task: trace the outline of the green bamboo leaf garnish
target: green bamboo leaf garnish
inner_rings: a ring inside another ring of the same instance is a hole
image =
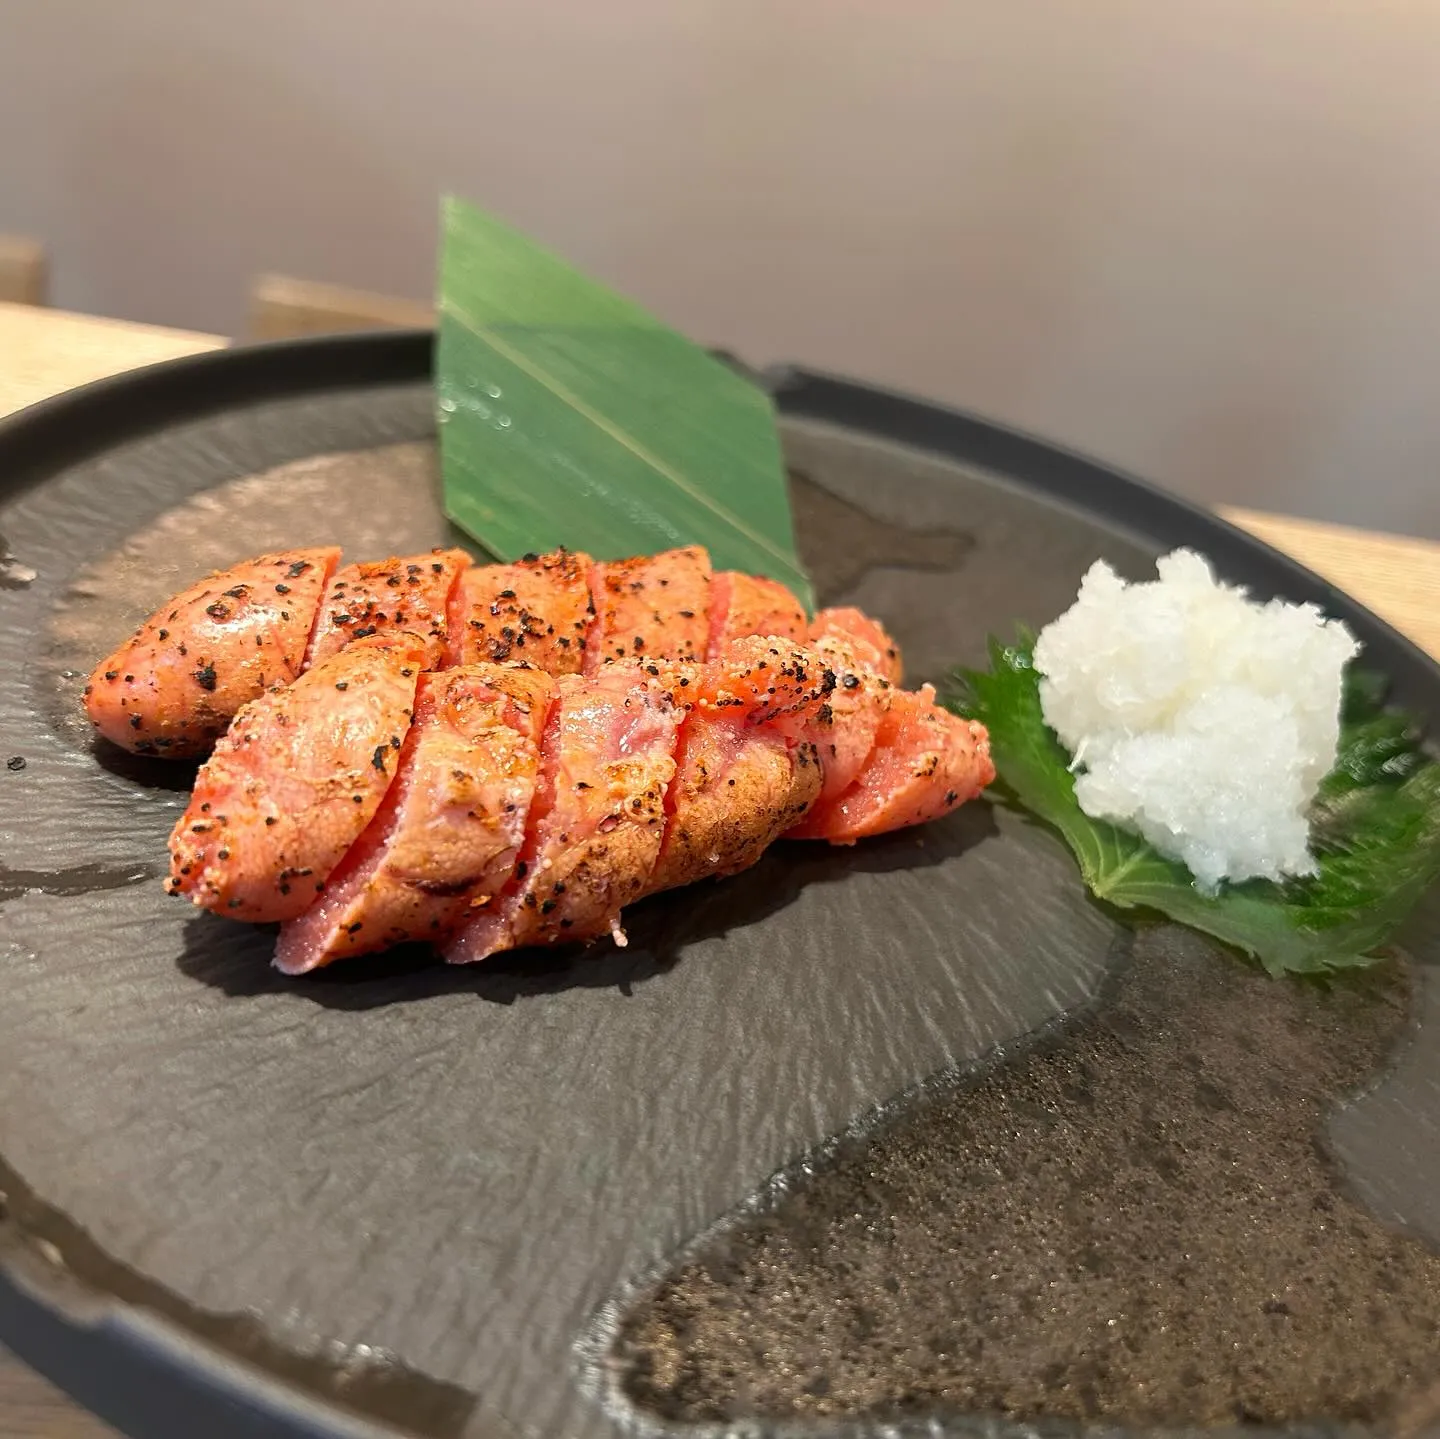
[[[445,507],[449,516],[494,555],[507,560],[565,545],[610,560],[690,544],[704,544],[717,566],[773,577],[813,608],[810,585],[796,552],[786,478],[772,403],[766,394],[692,342],[475,207],[450,198],[444,203],[436,377]]]
[[[1074,854],[1087,887],[1098,899],[1137,916],[1160,915],[1210,935],[1257,959],[1271,973],[1317,974],[1374,964],[1397,927],[1440,876],[1440,765],[1422,752],[1418,728],[1408,717],[1379,708],[1383,690],[1370,675],[1356,674],[1348,682],[1336,765],[1321,786],[1312,817],[1312,845],[1320,871],[1313,877],[1279,884],[1258,880],[1228,887],[1212,898],[1198,891],[1186,867],[1159,854],[1145,840],[1117,825],[1085,815],[1076,800],[1069,756],[1044,721],[1031,634],[1023,630],[1014,646],[991,640],[989,671],[956,671],[945,702],[987,726],[999,779],[994,793],[1001,802],[1020,807],[1055,829]]]

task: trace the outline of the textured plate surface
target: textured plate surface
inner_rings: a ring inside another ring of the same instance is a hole
[[[270,935],[187,910],[159,890],[165,836],[184,803],[185,772],[96,750],[76,712],[85,672],[117,637],[198,572],[274,546],[338,541],[356,558],[451,541],[439,509],[424,344],[401,336],[217,357],[117,387],[11,432],[0,528],[9,560],[0,592],[0,735],[24,768],[0,770],[0,1187],[5,1193],[0,1333],[120,1421],[147,1433],[360,1433],[602,1435],[662,1416],[632,1408],[595,1349],[610,1305],[818,1145],[937,1075],[963,1071],[1094,997],[1130,945],[1082,893],[1069,862],[1047,835],[984,807],[844,852],[783,845],[747,876],[654,901],[635,913],[631,949],[575,960],[528,956],[457,971],[398,954],[294,983],[267,968]],[[895,629],[915,679],[981,656],[985,634],[1058,613],[1095,557],[1139,575],[1156,552],[1187,539],[1263,591],[1330,598],[1316,580],[1183,507],[1029,442],[849,386],[791,376],[779,382],[802,547],[823,601],[862,604]],[[1335,1130],[1354,1190],[1388,1220],[1440,1233],[1433,1137],[1440,1105],[1418,1047],[1370,1101],[1345,1110]],[[1368,617],[1356,616],[1376,660],[1396,675],[1408,700],[1440,714],[1434,668]],[[127,1374],[163,1386],[167,1408],[136,1394]],[[67,1318],[50,1332],[33,1303]],[[1422,962],[1417,1014],[1430,1002]]]

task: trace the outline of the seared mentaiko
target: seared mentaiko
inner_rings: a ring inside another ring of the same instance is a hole
[[[882,630],[856,610],[823,611],[812,626],[791,593],[775,581],[733,572],[713,573],[706,550],[693,547],[606,564],[566,550],[505,565],[473,566],[464,551],[447,550],[337,568],[340,550],[325,546],[260,556],[208,577],[169,600],[94,670],[84,695],[92,725],[108,740],[133,752],[175,758],[206,755],[244,703],[297,677],[355,642],[382,635],[411,634],[424,647],[420,668],[430,671],[483,661],[525,662],[554,676],[595,675],[604,663],[619,659],[703,660],[717,656],[736,638],[761,634],[794,641],[838,633],[882,654],[876,671],[897,682],[900,657]]]
[[[428,941],[454,962],[471,962],[503,950],[622,935],[621,910],[647,894],[746,869],[783,834],[841,844],[941,816],[978,794],[994,776],[985,728],[936,706],[933,690],[903,691],[888,677],[892,648],[861,616],[852,635],[841,618],[809,644],[782,636],[725,638],[715,659],[615,658],[587,673],[484,660],[427,671],[427,636],[393,632],[364,636],[241,708],[198,776],[190,805],[172,834],[170,890],[237,920],[282,922],[275,962],[291,974],[407,941]]]

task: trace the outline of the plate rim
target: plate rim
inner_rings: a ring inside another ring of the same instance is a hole
[[[993,474],[1002,483],[1047,497],[1167,549],[1186,543],[1204,550],[1223,577],[1259,591],[1312,602],[1350,624],[1368,648],[1380,651],[1397,700],[1440,718],[1440,663],[1337,586],[1212,511],[1104,462],[953,406],[798,365],[782,363],[748,373],[771,394],[781,415],[832,424],[849,432],[937,454]],[[16,1265],[0,1209],[0,1342],[69,1395],[122,1432],[158,1439],[185,1439],[202,1429],[217,1439],[351,1439],[404,1432],[329,1404],[163,1319],[95,1288],[77,1309],[73,1279],[50,1286],[33,1264]],[[435,333],[424,329],[351,332],[233,346],[167,360],[110,376],[38,402],[0,420],[0,500],[10,500],[56,473],[130,440],[245,403],[420,382],[430,375]]]

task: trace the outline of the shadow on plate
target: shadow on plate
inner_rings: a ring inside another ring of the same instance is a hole
[[[149,790],[187,794],[193,790],[200,760],[177,760],[132,753],[96,735],[91,742],[90,752],[96,764],[111,774]]]
[[[614,989],[627,996],[636,986],[672,969],[687,945],[754,925],[788,906],[809,885],[839,882],[854,873],[886,873],[932,867],[962,854],[997,831],[989,806],[976,803],[926,828],[922,842],[915,831],[900,831],[845,849],[797,843],[780,844],[744,874],[655,897],[626,912],[629,945],[622,950],[606,940],[590,947],[509,952],[476,965],[449,966],[425,945],[409,945],[350,960],[302,978],[285,977],[270,966],[276,932],[274,926],[243,926],[209,914],[198,914],[186,927],[186,944],[176,963],[184,975],[238,997],[284,992],[334,1009],[361,1010],[462,992],[499,1004],[579,988]]]

